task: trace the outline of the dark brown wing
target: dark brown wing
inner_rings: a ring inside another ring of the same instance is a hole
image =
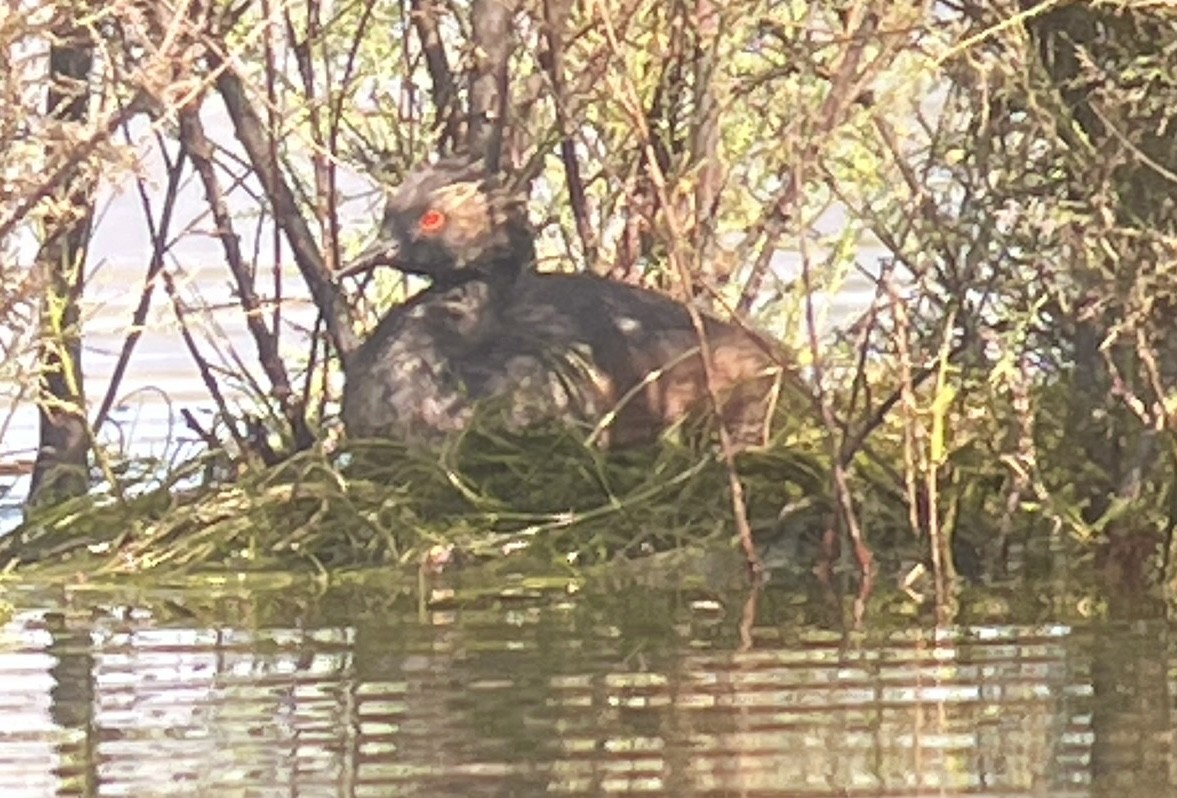
[[[686,307],[658,293],[588,275],[530,274],[520,278],[505,323],[549,342],[555,347],[576,347],[589,350],[606,390],[606,401],[618,409],[613,444],[649,439],[708,402],[707,387],[697,333]],[[758,443],[764,436],[783,357],[779,349],[762,337],[738,326],[704,315],[704,325],[713,358],[713,388],[724,402],[723,413],[732,433],[744,444]]]

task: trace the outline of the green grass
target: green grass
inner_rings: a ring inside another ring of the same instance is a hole
[[[353,441],[330,453],[320,448],[298,453],[274,467],[240,466],[232,479],[206,480],[202,488],[181,487],[210,471],[208,459],[190,463],[151,486],[128,484],[38,512],[13,534],[0,540],[0,562],[10,569],[75,570],[89,575],[152,571],[175,574],[202,570],[343,569],[418,563],[435,559],[471,561],[524,556],[558,567],[578,567],[620,556],[729,541],[734,531],[725,467],[713,447],[668,441],[654,447],[609,453],[585,444],[581,431],[548,428],[508,434],[478,423],[437,450],[416,449],[390,441]],[[767,533],[779,526],[782,507],[818,503],[828,480],[817,439],[782,431],[768,448],[739,455],[738,467],[749,498],[753,528]]]

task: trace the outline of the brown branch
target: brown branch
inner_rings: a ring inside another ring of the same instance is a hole
[[[471,46],[474,52],[474,65],[469,82],[470,108],[466,142],[469,153],[482,158],[489,172],[494,173],[500,171],[509,97],[509,61],[513,46],[511,21],[514,5],[510,0],[472,0],[472,29]]]
[[[92,155],[121,127],[137,114],[147,109],[149,104],[145,97],[140,96],[110,115],[100,128],[83,141],[69,148],[68,155],[39,185],[37,189],[17,204],[16,209],[0,222],[0,241],[9,235],[37,205],[73,179],[78,166]]]
[[[718,211],[723,170],[719,157],[719,111],[714,84],[718,61],[719,32],[722,22],[715,0],[696,0],[695,11],[692,95],[691,105],[694,110],[690,134],[690,158],[696,177],[694,210],[691,240],[698,267],[711,263],[715,232],[715,219]],[[704,269],[698,268],[696,273],[702,273]]]
[[[248,441],[238,431],[229,410],[228,404],[220,389],[219,384],[207,359],[203,357],[189,328],[187,318],[189,310],[177,290],[174,280],[168,270],[162,270],[160,274],[180,326],[181,336],[196,365],[202,381],[218,408],[239,450],[243,452],[249,451]]]
[[[27,200],[23,207],[30,208],[38,202],[37,196],[56,195],[57,201],[45,220],[47,235],[36,256],[38,267],[45,276],[46,288],[41,307],[41,333],[38,347],[39,385],[37,401],[39,413],[39,443],[29,494],[29,504],[49,503],[83,494],[89,488],[88,459],[91,437],[85,418],[83,382],[80,302],[84,283],[84,263],[90,239],[95,180],[79,166],[85,155],[76,153],[85,147],[69,148],[75,152],[49,183]],[[93,62],[94,46],[87,31],[64,19],[55,24],[56,43],[49,50],[50,83],[46,100],[48,117],[65,122],[83,123],[87,120],[90,97],[88,82]],[[60,152],[68,147],[67,140],[47,142],[46,150]]]
[[[312,154],[315,179],[316,214],[323,240],[322,249],[328,270],[333,273],[341,266],[340,227],[337,204],[334,200],[337,194],[337,155],[344,108],[350,96],[361,45],[367,33],[376,5],[370,1],[362,5],[358,21],[350,31],[351,38],[341,76],[331,74],[332,58],[324,61],[326,84],[334,88],[326,94],[329,104],[324,130],[318,103],[314,101],[316,81],[311,56],[312,49],[324,35],[318,16],[321,6],[316,2],[308,11],[308,29],[305,39],[299,43],[289,12],[285,13],[287,36],[293,43],[305,95],[312,100],[309,107],[311,135],[315,144]],[[317,338],[313,338],[311,352],[307,364],[307,387],[311,385],[319,351]],[[278,330],[281,302],[275,304],[273,328]],[[276,268],[274,276],[276,292],[280,294],[281,274]],[[315,324],[314,336],[319,334],[320,324]],[[304,396],[302,405],[308,407],[308,399]]]
[[[267,129],[272,131],[280,128],[278,104],[277,84],[286,78],[276,66],[275,26],[266,25],[262,36]],[[280,231],[276,225],[270,228],[274,256],[269,268],[274,295],[271,327],[276,353],[282,329],[283,293],[283,250]],[[304,89],[312,132],[317,126],[318,109],[315,99],[313,84],[308,88],[305,84],[304,62],[310,62],[310,44],[305,41],[297,41],[293,33],[287,9],[283,9],[283,16],[287,23],[288,39],[298,67],[304,78]],[[302,425],[291,423],[292,435],[297,450],[308,448],[314,442],[306,427],[304,408],[299,408],[297,415]],[[329,237],[320,239],[319,253],[324,254],[325,267],[330,274],[333,266],[338,264],[329,256],[333,250]],[[306,11],[309,26],[314,26],[319,10],[318,0],[308,0]],[[277,138],[270,136],[270,160],[276,164],[280,159]],[[263,0],[263,14],[266,19],[272,19],[271,0]],[[311,155],[317,179],[319,166],[320,151],[314,150]],[[288,400],[281,400],[283,414],[289,418]],[[324,237],[324,229],[320,219],[319,234]],[[255,238],[255,248],[260,245],[261,235]],[[251,272],[247,277],[248,282],[253,283],[254,276]],[[319,215],[320,209],[316,202],[315,213]],[[210,167],[209,174],[215,178],[215,174]],[[271,379],[272,389],[277,387]],[[236,270],[230,261],[230,268]]]
[[[801,277],[806,298],[805,307],[805,320],[813,377],[814,391],[828,439],[828,444],[833,465],[834,492],[840,517],[853,545],[855,555],[863,582],[863,589],[869,591],[869,587],[873,582],[873,554],[864,539],[858,521],[850,488],[846,465],[840,461],[838,435],[840,426],[828,392],[825,386],[823,358],[818,334],[810,259],[804,249],[805,241],[802,237],[802,262]],[[804,164],[800,163],[794,165],[791,182],[800,185],[803,181],[802,171]]]
[[[359,343],[351,325],[351,313],[344,297],[332,281],[316,242],[299,208],[293,192],[277,163],[270,158],[271,138],[248,99],[243,82],[217,51],[218,42],[207,36],[209,66],[217,72],[216,85],[229,113],[237,135],[271,204],[276,222],[283,232],[293,252],[296,263],[307,284],[317,307],[324,317],[332,342],[342,359],[346,359]]]
[[[735,445],[719,410],[721,405],[716,391],[715,366],[712,350],[699,309],[689,300],[693,281],[688,265],[679,253],[682,241],[678,238],[679,246],[672,247],[668,254],[672,270],[688,300],[685,305],[699,344],[699,352],[709,405],[716,416],[721,455],[724,464],[736,533],[753,579],[758,579],[763,573],[764,567],[752,533],[747,500],[735,460]],[[622,101],[634,124],[647,161],[649,182],[657,199],[668,212],[668,223],[672,234],[681,231],[669,199],[666,172],[661,166],[655,147],[656,138],[653,134],[633,81],[627,77],[622,88]],[[617,37],[609,15],[602,14],[603,27],[607,42],[614,53],[621,52]]]
[[[440,131],[437,150],[447,152],[456,147],[461,139],[461,117],[457,103],[458,93],[439,27],[439,0],[410,0],[411,18],[419,39],[432,85],[432,95]]]
[[[179,191],[185,157],[183,150],[174,162],[170,161],[168,153],[157,138],[168,176],[163,203],[158,226],[153,214],[144,178],[137,179],[136,184],[152,244],[152,251],[139,301],[133,313],[129,332],[124,340],[105,395],[93,421],[93,428],[98,431],[107,420],[134,350],[142,334],[153,296],[156,278],[164,264],[164,257],[168,247],[166,241]],[[131,135],[125,130],[128,140]]]
[[[585,188],[572,134],[574,124],[569,117],[563,77],[563,42],[562,35],[568,8],[567,0],[543,0],[545,49],[539,54],[539,65],[548,73],[558,123],[561,133],[559,147],[576,228],[583,248],[586,262],[591,265],[597,262],[597,241],[589,219]]]
[[[227,264],[235,280],[239,301],[245,313],[245,321],[257,348],[260,364],[270,382],[273,396],[279,403],[284,417],[289,424],[296,449],[310,448],[314,440],[301,399],[293,390],[279,353],[276,335],[264,323],[259,300],[254,290],[253,279],[241,251],[238,237],[211,159],[212,147],[204,132],[197,106],[189,105],[179,111],[181,142],[200,177],[225,255]]]
[[[317,0],[312,0],[307,7],[307,30],[305,38],[299,40],[288,9],[283,10],[287,37],[291,43],[302,84],[303,95],[306,101],[310,135],[314,144],[310,153],[315,184],[314,205],[315,215],[323,241],[323,249],[328,270],[334,272],[339,266],[338,221],[333,200],[335,190],[335,169],[324,140],[321,107],[317,94],[314,65],[311,56],[311,49],[322,34],[319,17],[320,8]],[[273,57],[268,55],[266,68],[269,108],[276,108],[274,85],[279,76],[273,64]],[[276,307],[274,329],[278,329],[279,302]],[[280,270],[275,270],[274,278],[277,285],[281,280]],[[327,83],[331,85],[329,69],[325,64]]]
[[[215,451],[221,448],[220,442],[213,433],[204,429],[190,409],[186,408],[182,408],[180,412],[187,428],[201,438],[207,448],[211,451]]]
[[[329,152],[334,153],[338,151],[337,145],[341,119],[343,115],[344,107],[349,98],[349,92],[343,87],[350,87],[354,78],[360,49],[377,4],[373,2],[366,2],[363,6],[359,19],[356,24],[345,62],[343,73],[338,81],[333,81],[333,85],[341,87],[331,98],[331,108],[329,118]]]
[[[848,44],[826,96],[818,112],[818,121],[808,144],[797,157],[797,163],[806,164],[815,160],[825,145],[828,136],[841,122],[847,112],[859,99],[866,78],[859,67],[878,27],[878,17],[870,11],[864,13],[858,28],[848,36]],[[764,242],[741,293],[737,308],[742,313],[748,313],[760,293],[772,259],[777,254],[777,246],[802,192],[803,186],[798,184],[794,176],[790,176],[771,202],[761,226]],[[878,65],[885,56],[877,56],[873,64]],[[749,240],[755,240],[756,236],[749,235]]]
[[[626,283],[641,284],[643,276],[638,273],[638,263],[651,255],[656,240],[650,230],[663,205],[660,194],[653,185],[651,174],[671,175],[672,154],[680,149],[672,138],[669,142],[658,132],[666,130],[671,137],[674,131],[673,111],[677,106],[677,93],[684,83],[685,55],[682,34],[670,37],[670,49],[656,83],[648,108],[643,112],[642,127],[649,132],[648,141],[637,144],[637,165],[636,174],[626,192],[625,226],[616,264],[610,272],[612,278]],[[684,14],[681,3],[675,3],[669,12],[673,15]],[[670,24],[684,24],[680,20]]]

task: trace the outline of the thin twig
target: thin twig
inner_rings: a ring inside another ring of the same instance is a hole
[[[270,382],[272,394],[278,402],[290,427],[296,448],[303,449],[312,445],[314,437],[309,427],[300,397],[294,393],[284,365],[279,354],[276,337],[263,321],[259,299],[255,291],[251,274],[240,249],[240,243],[211,159],[212,147],[204,132],[197,108],[191,105],[179,111],[181,140],[201,179],[206,197],[226,259],[226,263],[235,281],[238,298],[245,315],[245,322],[257,347],[260,364]]]
[[[440,30],[438,0],[411,0],[410,5],[412,22],[417,32],[431,81],[431,92],[440,131],[437,150],[446,152],[457,146],[461,138],[461,121],[457,101],[457,89]]]
[[[764,568],[753,537],[744,490],[735,462],[735,452],[733,442],[719,409],[721,405],[716,391],[715,368],[712,349],[698,308],[688,300],[686,307],[699,343],[701,360],[709,403],[717,418],[717,428],[737,533],[747,563],[754,579],[758,579]],[[669,216],[668,223],[672,228],[676,228],[676,219],[667,194],[666,175],[659,165],[651,135],[636,89],[631,79],[626,78],[622,98],[644,144],[650,180],[663,207]],[[681,288],[690,297],[692,281],[689,268],[675,247],[671,249],[669,256]],[[618,53],[620,49],[608,10],[598,3],[598,9],[609,44]]]
[[[828,441],[833,467],[834,489],[841,519],[854,546],[854,551],[864,586],[873,580],[873,555],[863,538],[849,485],[847,467],[839,461],[839,425],[825,384],[824,363],[817,326],[811,263],[805,236],[800,239],[803,288],[806,296],[805,307],[806,326],[815,394],[817,398]],[[792,179],[797,184],[803,183],[802,164],[795,164]]]
[[[93,427],[96,431],[103,426],[116,398],[131,357],[142,334],[151,303],[158,275],[164,265],[165,255],[168,249],[167,233],[170,228],[186,159],[184,150],[180,151],[176,160],[172,161],[161,138],[157,136],[157,145],[163,158],[168,177],[159,222],[155,221],[145,181],[141,178],[136,179],[136,186],[152,246],[152,252],[139,301],[133,313],[129,331],[123,343],[105,394],[93,422]],[[123,128],[129,140],[130,132]]]
[[[188,324],[188,316],[189,310],[180,296],[172,276],[166,269],[160,272],[166,292],[171,300],[174,312],[180,324],[180,332],[186,346],[196,365],[202,381],[216,405],[240,451],[248,451],[248,445],[237,429],[225,398],[220,389],[218,381],[209,362],[202,355]]]
[[[808,144],[796,158],[795,162],[805,164],[815,161],[831,135],[857,101],[873,71],[861,68],[863,58],[878,26],[878,18],[873,12],[866,12],[854,32],[848,36],[849,43],[842,55],[828,92],[817,114],[817,123]],[[784,233],[805,187],[788,178],[772,200],[756,234],[749,233],[747,239],[754,242],[762,232],[764,238],[760,251],[741,293],[736,309],[743,313],[748,312],[761,291],[770,263],[777,252],[779,239]],[[877,56],[872,65],[876,70],[880,68],[886,54]]]
[[[572,132],[574,125],[570,117],[564,86],[563,43],[562,33],[568,8],[565,0],[543,0],[544,32],[546,46],[539,56],[539,64],[547,72],[551,86],[552,97],[561,134],[559,148],[576,229],[584,252],[585,261],[591,265],[597,262],[597,242],[589,217],[585,188]]]
[[[351,313],[343,295],[332,282],[316,242],[300,210],[290,186],[276,163],[270,160],[270,138],[247,97],[244,83],[219,53],[220,44],[213,35],[205,36],[210,67],[217,73],[216,85],[225,103],[239,140],[242,144],[273,208],[275,220],[283,231],[294,254],[296,262],[309,288],[316,305],[323,314],[334,346],[344,361],[358,346],[359,342],[351,326]]]

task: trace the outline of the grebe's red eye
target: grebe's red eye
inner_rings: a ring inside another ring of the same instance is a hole
[[[445,214],[437,210],[432,209],[427,211],[421,216],[418,226],[421,232],[429,234],[434,234],[440,232],[446,224],[446,218]]]

